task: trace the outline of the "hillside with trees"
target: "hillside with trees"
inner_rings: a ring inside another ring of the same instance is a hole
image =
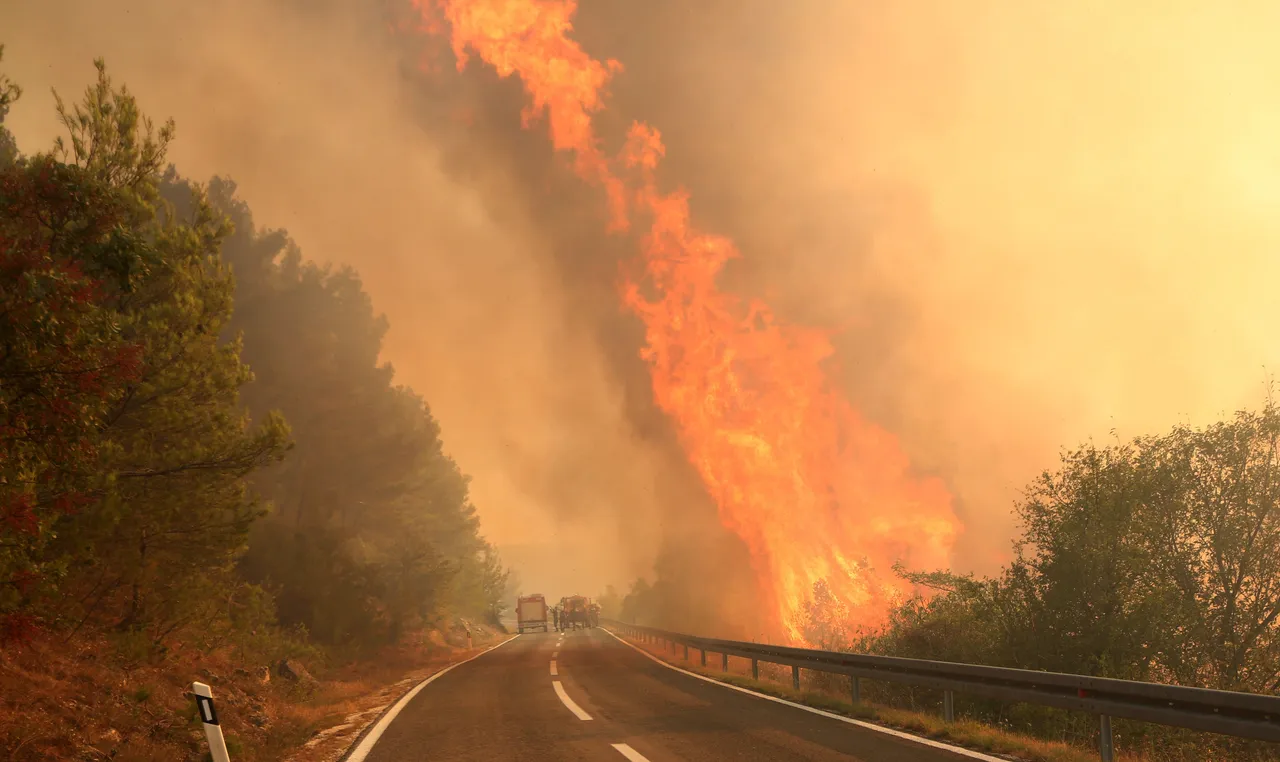
[[[309,263],[284,231],[259,228],[229,179],[192,183],[165,162],[175,125],[151,123],[126,88],[114,86],[100,61],[97,79],[77,104],[57,103],[65,136],[47,151],[22,154],[2,120],[22,92],[0,75],[0,673],[44,687],[66,676],[41,674],[41,658],[71,670],[86,660],[170,677],[175,685],[189,684],[193,661],[223,654],[228,663],[268,665],[300,654],[313,670],[364,658],[470,622],[498,622],[508,573],[481,534],[466,477],[448,455],[429,405],[378,359],[387,327],[354,271]],[[33,719],[41,712],[58,713],[33,692],[30,703],[11,694],[0,700],[0,755],[7,759],[63,758],[77,742]],[[153,709],[151,731],[190,749],[189,705]]]
[[[181,692],[197,672],[298,659],[319,673],[447,636],[462,622],[499,622],[509,574],[482,533],[465,476],[450,456],[429,405],[379,360],[386,325],[354,270],[310,263],[285,231],[262,227],[226,177],[195,183],[166,162],[176,126],[149,122],[128,90],[114,85],[99,61],[97,78],[79,102],[57,106],[66,134],[49,150],[23,153],[2,122],[22,91],[0,75],[0,758],[20,760],[66,759],[128,743],[158,760],[195,752],[191,706]],[[821,584],[814,589],[803,631],[816,647],[1280,694],[1280,407],[1270,402],[1218,423],[1068,450],[1014,504],[1022,527],[1011,563],[991,577],[899,569],[922,593],[896,607],[884,629],[860,630]],[[1116,724],[1119,746],[1154,759],[1276,759],[1276,750],[1134,723]],[[1085,746],[1095,742],[1096,724],[1091,716],[960,698],[958,712],[996,725]],[[607,615],[681,630],[681,580],[659,566],[658,578],[601,596]],[[269,759],[306,739],[311,724],[279,725],[236,759]],[[939,694],[870,684],[867,699],[897,706],[936,708]],[[238,714],[271,714],[253,701],[305,703],[303,685],[272,684]],[[86,690],[99,698],[94,710],[116,736],[95,740],[80,703]]]

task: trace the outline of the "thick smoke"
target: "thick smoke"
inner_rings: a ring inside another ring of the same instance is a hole
[[[595,55],[618,58],[627,68],[613,87],[617,110],[663,129],[671,178],[690,187],[701,225],[734,236],[746,258],[733,275],[742,291],[769,295],[774,305],[797,321],[837,328],[841,377],[854,403],[902,438],[917,467],[947,479],[968,528],[957,551],[956,566],[987,570],[1006,557],[1013,524],[1009,509],[1021,485],[1054,462],[1058,448],[1091,437],[1130,436],[1185,420],[1200,422],[1261,398],[1265,373],[1280,357],[1268,329],[1280,315],[1271,284],[1280,270],[1280,187],[1273,85],[1280,59],[1265,30],[1280,14],[1274,4],[1130,3],[987,0],[944,8],[923,0],[770,3],[763,0],[672,2],[583,4],[578,32]]]
[[[469,474],[485,532],[517,569],[526,589],[551,595],[590,594],[653,572],[655,561],[680,576],[695,577],[717,563],[749,573],[741,550],[715,521],[714,511],[648,400],[647,378],[637,355],[639,329],[624,320],[615,300],[616,261],[627,252],[624,243],[602,235],[589,193],[570,177],[539,135],[519,129],[520,91],[482,77],[432,76],[419,71],[420,56],[439,41],[392,31],[396,8],[354,3],[227,3],[199,6],[144,0],[106,6],[81,0],[59,0],[0,11],[0,27],[10,32],[6,66],[29,93],[8,122],[27,151],[46,147],[57,132],[49,87],[73,99],[92,76],[91,58],[101,55],[155,118],[175,117],[179,133],[171,157],[188,176],[230,175],[262,224],[287,228],[310,258],[354,265],[392,326],[384,353],[401,379],[426,395],[442,423],[447,446]]]
[[[961,569],[991,570],[1007,552],[1015,489],[1053,461],[1057,447],[1116,429],[1125,435],[1210,416],[1257,399],[1266,366],[1280,353],[1268,332],[1280,311],[1272,292],[1280,230],[1276,108],[1269,106],[1280,57],[1267,37],[1280,13],[1271,3],[982,1],[949,8],[921,0],[774,3],[757,0],[609,2],[583,2],[575,32],[593,55],[621,60],[609,114],[616,132],[634,117],[661,129],[669,149],[664,176],[691,189],[697,224],[734,237],[745,254],[725,285],[765,297],[791,319],[838,329],[839,377],[853,403],[901,438],[919,469],[947,479],[967,526],[955,561]],[[311,257],[353,263],[393,324],[385,356],[434,404],[450,448],[469,473],[486,528],[532,587],[552,595],[594,590],[652,570],[655,559],[688,579],[715,570],[718,583],[747,577],[740,547],[722,531],[663,418],[653,411],[635,323],[619,309],[613,285],[633,242],[604,235],[600,199],[569,173],[539,130],[520,129],[521,88],[478,65],[457,74],[443,40],[406,32],[407,7],[393,2],[215,2],[44,0],[0,9],[7,65],[29,94],[8,120],[28,151],[54,134],[46,87],[73,95],[88,81],[90,58],[100,54],[155,115],[179,121],[174,158],[188,175],[230,174],[262,222],[288,228]]]

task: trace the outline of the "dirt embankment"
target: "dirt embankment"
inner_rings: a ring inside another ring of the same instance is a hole
[[[205,759],[208,750],[190,691],[193,680],[211,685],[233,762],[332,762],[340,758],[355,737],[389,705],[413,685],[439,669],[494,643],[506,634],[477,623],[458,620],[445,630],[432,630],[368,659],[340,665],[326,665],[316,658],[294,658],[259,664],[237,663],[228,653],[184,653],[160,659],[129,659],[120,643],[103,638],[47,639],[19,649],[0,651],[0,759],[24,762],[111,760],[115,762],[169,762]]]

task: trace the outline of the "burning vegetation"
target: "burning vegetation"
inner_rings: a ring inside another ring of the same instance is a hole
[[[593,59],[571,36],[576,3],[571,0],[418,0],[427,30],[448,32],[460,70],[475,56],[505,77],[518,76],[530,101],[521,117],[526,128],[545,117],[554,148],[572,155],[577,173],[606,193],[612,231],[641,228],[639,256],[622,272],[621,301],[645,324],[644,360],[648,361],[655,402],[673,421],[686,454],[716,502],[721,522],[745,541],[776,632],[800,643],[805,608],[816,587],[844,600],[850,616],[868,627],[883,622],[891,607],[912,592],[910,583],[890,571],[895,562],[928,568],[945,566],[961,527],[942,483],[913,474],[909,460],[892,434],[870,422],[836,391],[827,374],[832,348],[824,331],[784,323],[765,302],[723,292],[716,280],[738,253],[731,240],[698,230],[692,223],[687,192],[661,190],[656,175],[665,150],[659,130],[634,121],[617,156],[607,156],[595,118],[605,109],[607,84],[622,64]]]

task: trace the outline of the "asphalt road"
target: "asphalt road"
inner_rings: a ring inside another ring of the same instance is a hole
[[[600,629],[526,634],[440,676],[410,700],[384,730],[364,762],[483,761],[498,760],[620,762],[722,761],[765,762],[856,760],[871,762],[960,762],[978,756],[944,750],[743,693],[684,674],[656,662]]]

